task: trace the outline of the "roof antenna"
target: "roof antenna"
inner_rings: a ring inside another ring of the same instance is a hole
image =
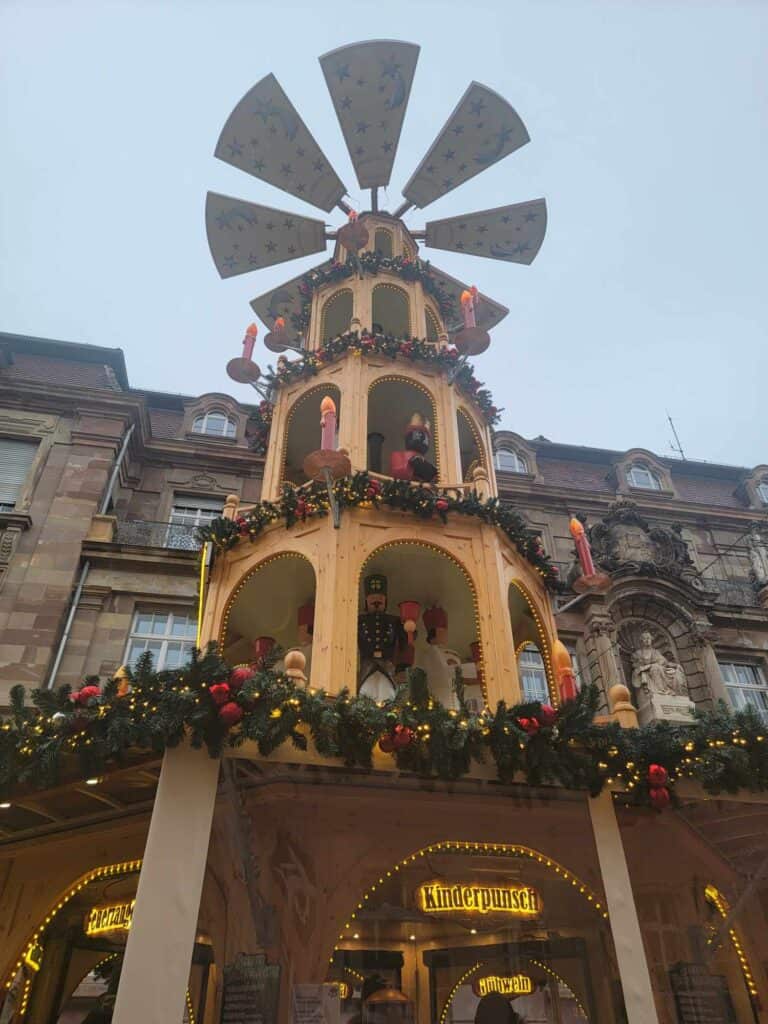
[[[672,430],[675,440],[675,444],[670,443],[670,448],[678,454],[683,461],[685,461],[686,457],[678,434],[675,425],[669,412],[667,410],[667,418]]]

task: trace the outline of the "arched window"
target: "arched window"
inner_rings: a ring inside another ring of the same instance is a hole
[[[549,701],[549,691],[545,666],[539,649],[534,644],[527,644],[519,654],[518,662],[523,701],[539,701],[545,703]]]
[[[764,478],[757,486],[757,492],[760,499],[764,504],[768,504],[768,478]]]
[[[528,472],[527,465],[525,461],[515,450],[511,449],[501,448],[496,451],[494,455],[494,464],[496,469],[501,471],[524,474]]]
[[[353,314],[353,292],[349,289],[343,289],[333,294],[323,305],[321,316],[321,342],[326,342],[333,339],[349,330]]]
[[[379,228],[375,230],[374,243],[374,249],[380,255],[387,258],[392,258],[394,254],[394,244],[392,232],[384,228]]]
[[[398,338],[410,336],[410,316],[408,295],[403,289],[389,284],[379,284],[374,287],[372,294],[372,318],[374,331],[380,331]]]
[[[192,432],[218,437],[234,438],[236,434],[236,423],[222,412],[218,411],[210,411],[202,415],[198,416],[193,420]]]
[[[627,473],[627,480],[630,486],[644,489],[661,491],[661,483],[659,477],[653,471],[643,464],[633,464],[629,469]]]
[[[440,333],[440,328],[439,323],[433,311],[427,306],[425,311],[426,313],[426,336],[428,342],[435,343],[438,341]]]

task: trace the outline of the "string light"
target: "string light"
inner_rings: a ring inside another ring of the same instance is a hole
[[[11,970],[5,985],[5,989],[10,989],[14,979],[26,957],[30,955],[36,946],[40,945],[40,939],[49,925],[66,905],[88,885],[94,881],[137,873],[141,870],[142,859],[136,859],[103,866],[93,869],[83,875],[72,884],[68,891],[49,907],[49,911],[44,919],[25,946],[22,953]]]
[[[748,962],[741,940],[737,932],[733,927],[729,927],[728,932],[732,945],[739,961],[747,989],[751,997],[756,998],[758,994],[756,983]],[[724,895],[712,884],[708,884],[705,888],[705,897],[716,909],[724,920],[730,912],[730,905]],[[707,940],[708,945],[712,943],[713,937]]]
[[[459,840],[446,840],[426,846],[400,860],[386,873],[386,877],[391,877],[421,858],[434,854],[450,854],[512,858],[525,858],[537,863],[556,874],[573,887],[600,915],[603,919],[608,919],[608,913],[603,904],[596,895],[582,880],[556,861],[529,847],[499,843],[474,842]],[[356,919],[357,913],[353,911],[339,936],[338,941],[342,943],[345,939],[345,932],[350,930],[352,926],[351,922]],[[356,909],[362,911],[364,902],[368,900],[375,887],[368,887]],[[334,948],[334,953],[341,948],[337,944]],[[383,875],[379,880],[380,885],[384,879]],[[333,964],[333,955],[328,961]]]

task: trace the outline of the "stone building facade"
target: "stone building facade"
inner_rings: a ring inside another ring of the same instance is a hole
[[[132,754],[98,779],[73,776],[38,792],[21,787],[0,805],[0,970],[7,991],[32,991],[23,1024],[70,1024],[85,973],[122,948],[118,942],[82,933],[88,913],[142,901],[141,885],[153,885],[154,898],[143,896],[142,968],[126,963],[140,981],[129,990],[168,987],[168,962],[187,988],[187,1021],[221,1024],[228,971],[247,953],[280,976],[280,1022],[287,1021],[295,983],[350,980],[383,963],[418,1002],[418,1024],[470,1019],[447,1011],[469,968],[493,942],[494,957],[527,957],[541,997],[563,1005],[549,1020],[623,1021],[666,1024],[680,1024],[676,1001],[686,986],[727,989],[739,1024],[767,1018],[758,996],[768,990],[764,945],[768,892],[760,880],[766,861],[766,812],[762,794],[718,799],[680,783],[681,805],[671,814],[614,805],[610,790],[591,801],[585,792],[499,782],[477,765],[471,778],[445,783],[393,771],[390,756],[377,749],[372,771],[358,771],[285,746],[262,758],[243,748],[220,763],[195,750]],[[131,389],[120,351],[2,334],[0,341],[0,700],[5,706],[10,688],[76,685],[89,675],[109,676],[148,649],[162,668],[184,663],[196,639],[200,558],[195,528],[221,512],[276,496],[286,464],[316,436],[320,394],[309,382],[306,412],[284,417],[285,443],[274,442],[265,463],[252,407],[220,393],[189,397]],[[501,433],[494,435],[493,465],[481,465],[504,501],[520,510],[558,566],[564,586],[545,613],[572,654],[580,683],[596,685],[609,712],[611,687],[625,683],[642,719],[690,720],[691,706],[752,705],[768,720],[768,529],[768,466],[748,470],[659,458],[648,451],[611,452]],[[468,879],[507,878],[510,871],[545,894],[541,926],[433,925],[412,914],[411,896],[430,873]],[[549,700],[548,664],[519,621],[504,665],[499,655],[493,683],[507,700]],[[570,528],[574,515],[585,522],[597,568],[611,579],[610,589],[581,590]],[[291,532],[276,528],[232,556],[248,561],[321,535],[317,522]],[[452,460],[472,480],[472,436],[457,429]],[[400,530],[394,545],[405,546],[415,527],[382,510],[376,530]],[[449,521],[444,535],[468,564],[468,527]],[[35,983],[25,974],[38,937],[43,936],[45,966]],[[339,535],[357,530],[367,510],[347,508]],[[350,388],[344,392],[340,432],[352,434]],[[706,950],[706,938],[729,927],[730,940]],[[370,898],[379,916],[347,915]],[[186,928],[195,939],[191,958],[180,937]],[[151,1019],[178,1019],[177,1004]],[[187,819],[207,816],[209,826],[190,828]],[[261,605],[277,600],[263,583]],[[327,521],[322,532],[329,547],[335,532]]]
[[[185,657],[194,639],[199,565],[194,527],[220,512],[229,493],[245,503],[259,499],[265,459],[254,450],[249,419],[254,407],[221,393],[190,397],[131,389],[120,350],[0,334],[0,434],[7,485],[0,496],[0,694],[4,703],[10,687],[75,684],[87,675],[109,675],[141,649],[150,649],[168,666]],[[575,655],[580,677],[606,691],[617,680],[633,686],[633,654],[644,631],[667,662],[682,667],[692,701],[703,708],[722,698],[740,707],[749,702],[768,714],[768,626],[765,613],[768,579],[768,465],[746,469],[662,458],[642,449],[618,452],[562,444],[501,431],[496,434],[495,470],[501,497],[522,511],[559,567],[566,588],[559,600],[558,631]],[[574,513],[586,523],[596,562],[614,578],[609,593],[577,596],[568,588],[576,573],[569,520]],[[536,693],[536,651],[525,653],[526,677]]]

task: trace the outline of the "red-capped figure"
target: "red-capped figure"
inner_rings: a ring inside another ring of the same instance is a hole
[[[425,421],[419,412],[414,412],[406,429],[404,437],[405,450],[392,452],[390,459],[390,474],[392,478],[424,483],[432,483],[437,476],[437,468],[424,457],[431,443],[431,431],[429,421]]]

